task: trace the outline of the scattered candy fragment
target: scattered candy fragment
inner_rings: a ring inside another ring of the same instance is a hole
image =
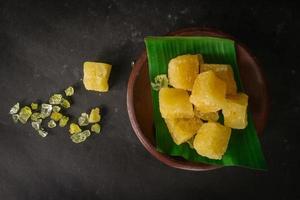
[[[19,120],[21,123],[25,124],[30,117],[32,113],[31,108],[27,106],[23,107],[20,111],[19,116]]]
[[[73,142],[76,143],[80,143],[86,140],[91,134],[89,130],[85,130],[85,131],[77,133],[74,134],[70,137]]]
[[[31,122],[32,127],[36,130],[37,130],[37,131],[41,129],[41,127],[42,119],[39,119],[36,121]]]
[[[37,132],[40,136],[45,137],[48,135],[48,132],[47,132],[41,127],[42,119],[38,119],[37,121],[31,123],[32,126]]]
[[[20,106],[19,102],[15,104],[10,110],[9,114],[15,114],[19,111],[20,107]]]
[[[52,128],[56,127],[56,122],[54,120],[50,120],[48,123],[48,127],[51,128]]]
[[[52,105],[48,104],[42,104],[41,107],[41,115],[40,113],[41,118],[45,119],[46,117],[50,116],[52,109]]]
[[[88,121],[90,122],[88,123],[95,123],[100,121],[101,119],[100,110],[97,106],[96,108],[92,109],[90,113]]]
[[[40,113],[36,112],[32,114],[31,117],[31,121],[36,121],[41,118]]]
[[[49,100],[49,103],[53,105],[57,105],[61,103],[63,99],[61,94],[55,94],[51,96]]]
[[[12,118],[14,123],[18,123],[19,119],[19,115],[17,114],[12,114]]]
[[[68,96],[72,96],[74,93],[74,88],[71,86],[69,87],[64,91],[67,97]]]
[[[99,134],[101,130],[101,126],[97,123],[93,124],[91,127],[91,131],[95,133]]]
[[[81,113],[81,115],[78,119],[78,124],[81,126],[87,126],[89,123],[89,117],[87,113]]]
[[[63,108],[69,108],[70,106],[70,102],[66,99],[63,98],[60,104]]]
[[[65,116],[61,116],[63,117],[59,120],[59,126],[61,127],[65,127],[68,121],[69,121],[69,117]]]
[[[72,123],[70,124],[69,133],[72,134],[78,133],[82,131],[80,127],[76,124],[74,123]]]
[[[37,110],[38,108],[38,104],[36,103],[31,103],[31,109],[33,110]]]
[[[47,132],[42,128],[38,130],[38,134],[43,137],[46,137],[48,134],[48,132]]]
[[[58,106],[57,105],[53,106],[53,110],[52,108],[53,112],[58,112],[62,109]]]
[[[61,113],[57,112],[52,112],[50,118],[55,121],[59,121],[62,117],[63,115]]]

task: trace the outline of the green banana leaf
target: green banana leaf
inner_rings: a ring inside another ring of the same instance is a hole
[[[207,158],[197,154],[195,150],[190,148],[187,143],[176,145],[173,141],[166,125],[160,113],[159,108],[158,91],[152,90],[154,113],[154,119],[156,134],[156,145],[158,151],[173,156],[180,156],[187,160],[195,162],[226,166],[241,166],[255,169],[266,170],[266,164],[257,135],[251,113],[248,112],[248,125],[245,129],[241,130],[232,129],[232,132],[227,151],[226,152],[221,160],[215,160]],[[192,36],[183,36],[179,37],[175,36],[170,36],[166,37],[147,37],[145,40],[147,52],[149,69],[150,81],[154,82],[154,78],[160,74],[167,74],[168,66],[168,62],[173,58],[179,55],[186,54],[202,54],[206,63],[217,63],[230,64],[233,68],[235,79],[237,83],[238,91],[243,91],[242,83],[239,74],[236,58],[236,54],[234,41],[227,39],[212,37],[205,37],[201,36],[197,37]]]

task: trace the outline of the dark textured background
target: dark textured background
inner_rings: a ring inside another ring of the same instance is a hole
[[[8,1],[0,0],[0,7],[0,171],[0,199],[130,199],[232,199],[264,197],[273,197],[273,199],[300,199],[298,180],[300,163],[298,151],[300,120],[299,21],[296,4],[288,3],[262,3],[247,1],[168,1],[74,1]],[[269,82],[272,100],[270,117],[262,139],[262,144],[269,167],[267,172],[253,171],[248,169],[232,167],[206,172],[190,172],[170,168],[155,160],[142,146],[132,131],[128,118],[126,106],[126,87],[131,68],[130,64],[139,54],[144,47],[143,38],[150,35],[161,35],[177,29],[192,26],[203,26],[217,28],[231,34],[247,45],[260,60]],[[9,109],[17,100],[27,104],[37,99],[46,100],[50,94],[59,91],[72,84],[78,84],[77,92],[73,99],[75,103],[69,112],[76,115],[94,106],[104,106],[105,110],[102,135],[89,138],[87,142],[77,145],[72,143],[68,137],[67,129],[54,129],[48,137],[43,139],[36,134],[29,125],[14,125],[8,114]],[[85,91],[80,83],[82,76],[82,63],[87,60],[96,61],[105,61],[113,64],[110,93],[100,94]]]

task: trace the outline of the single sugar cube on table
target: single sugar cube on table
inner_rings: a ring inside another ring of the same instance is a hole
[[[193,117],[195,118],[183,118],[165,119],[165,121],[166,123],[172,138],[173,138],[173,141],[178,145],[182,144],[182,143],[186,142],[194,136],[203,123],[199,118]]]
[[[194,104],[197,108],[197,109],[203,113],[211,112],[215,112],[221,109],[225,101],[226,87],[226,83],[217,77],[213,71],[208,71],[206,72],[200,73],[197,77],[194,83],[192,93],[190,97],[190,102]]]
[[[231,133],[231,129],[216,122],[209,122],[203,124],[198,131],[197,134],[194,139],[193,145],[198,154],[207,157],[211,159],[222,159],[223,154],[226,152]]]
[[[171,59],[168,65],[168,76],[170,85],[174,87],[174,88],[183,89],[191,91],[193,86],[193,84],[195,79],[199,73],[199,65],[203,63],[203,59],[201,55],[199,54],[195,55],[191,55],[187,54],[188,55],[182,55],[175,58]]]
[[[237,88],[232,68],[230,65],[222,64],[202,64],[200,68],[200,73],[205,72],[211,70],[215,72],[216,76],[225,82],[227,87],[226,92],[226,94],[233,95],[235,95],[237,92]]]
[[[224,118],[224,125],[235,129],[242,129],[246,128],[247,124],[247,111],[248,101],[248,97],[246,94],[242,93],[238,93],[237,95],[231,96],[228,97],[222,111]]]
[[[161,88],[159,92],[159,106],[161,114],[163,118],[190,118],[194,117],[193,107],[191,103],[189,101],[189,96],[187,91],[181,89],[169,88]]]
[[[109,88],[108,82],[112,66],[110,64],[93,62],[85,62],[83,67],[84,75],[83,81],[84,85],[87,90],[91,90],[101,92],[106,92],[110,89]]]

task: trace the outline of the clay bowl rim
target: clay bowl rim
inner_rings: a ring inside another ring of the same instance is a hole
[[[178,160],[171,156],[158,152],[155,147],[151,142],[143,133],[140,127],[135,114],[134,102],[133,91],[135,82],[138,76],[141,69],[147,62],[147,57],[146,52],[144,49],[140,56],[135,63],[131,72],[128,83],[127,90],[127,106],[130,122],[135,133],[138,138],[142,144],[147,150],[150,154],[163,163],[171,167],[179,169],[194,171],[205,171],[222,168],[224,166],[213,165],[201,163],[194,163],[189,161],[183,160]],[[245,45],[232,36],[219,30],[210,28],[204,28],[195,27],[191,28],[179,29],[166,35],[171,36],[206,36],[226,38],[234,40],[238,45],[245,49],[250,56],[256,64],[257,70],[260,74],[262,78],[265,92],[266,105],[266,109],[264,113],[264,125],[262,129],[264,128],[268,115],[270,109],[269,104],[270,100],[268,92],[268,85],[264,74],[261,67],[260,63],[257,59]],[[260,136],[262,134],[262,130],[259,133]]]

